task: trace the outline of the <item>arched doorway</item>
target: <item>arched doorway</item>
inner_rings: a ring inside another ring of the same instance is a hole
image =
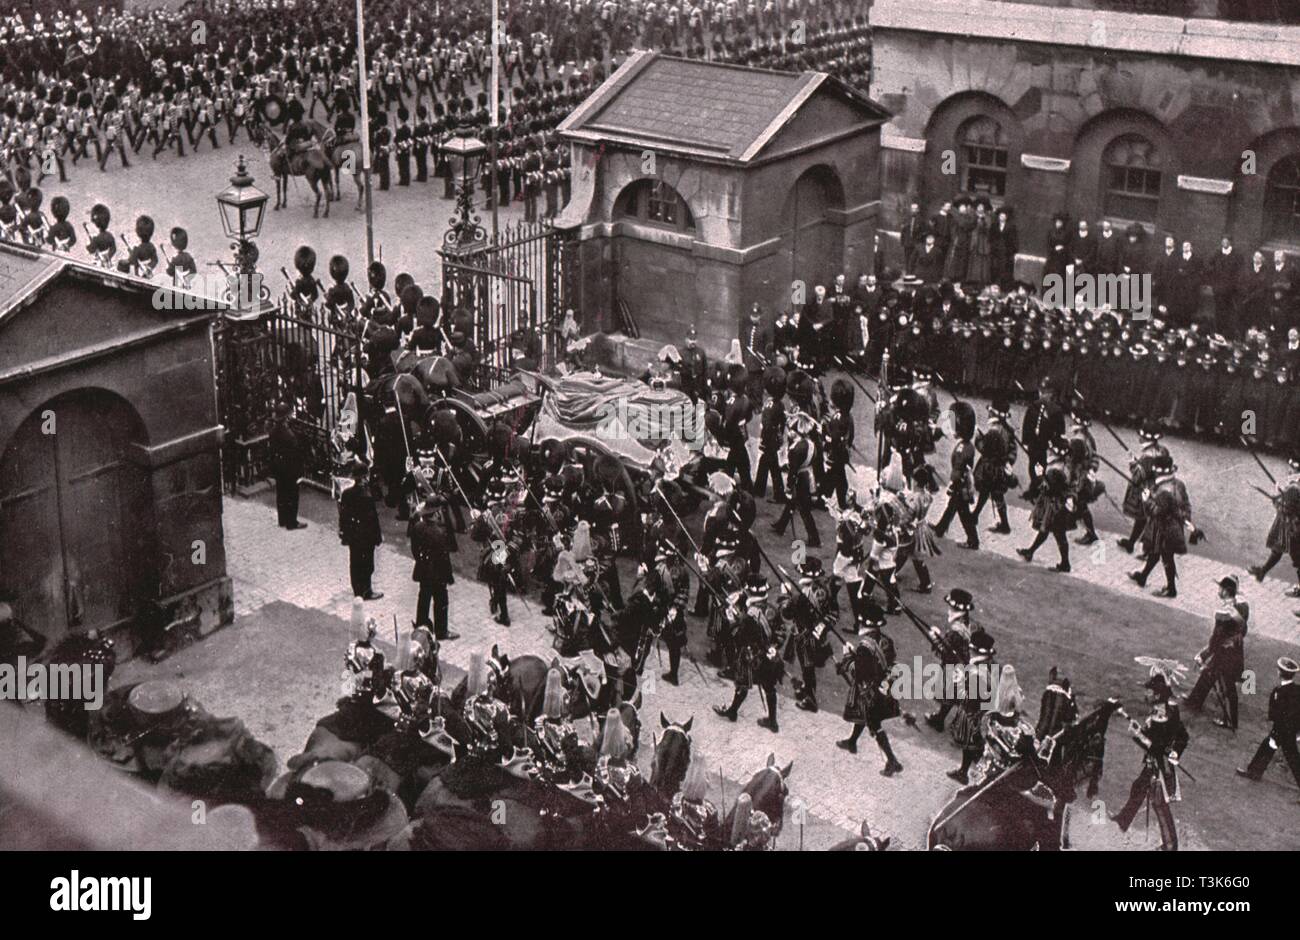
[[[53,644],[68,632],[108,627],[131,618],[150,591],[153,568],[153,512],[147,472],[131,459],[131,444],[145,443],[144,427],[134,409],[121,398],[101,390],[82,390],[59,396],[36,409],[17,430],[0,457],[0,591],[11,598],[17,616]]]
[[[803,281],[807,296],[811,297],[815,286],[821,284],[829,288],[837,274],[843,273],[844,247],[843,228],[839,221],[831,219],[831,212],[844,208],[844,190],[838,175],[830,166],[818,165],[807,170],[798,178],[788,198],[785,216],[791,220],[788,238],[791,257],[791,281]]]

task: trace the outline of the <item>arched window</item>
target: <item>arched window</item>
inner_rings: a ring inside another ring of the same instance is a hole
[[[1300,153],[1278,160],[1268,174],[1264,207],[1266,237],[1271,240],[1300,243]]]
[[[639,221],[680,231],[695,231],[695,221],[687,203],[672,187],[662,181],[654,180],[641,180],[627,187],[619,196],[615,208],[615,216]]]
[[[1159,152],[1148,139],[1137,134],[1126,134],[1113,140],[1103,153],[1103,170],[1104,214],[1108,216],[1153,223],[1157,218],[1162,181]]]
[[[1001,124],[989,116],[980,115],[965,122],[958,133],[958,137],[962,159],[960,168],[962,190],[969,193],[1000,197],[1004,196],[1006,191],[1008,156],[1008,145]]]

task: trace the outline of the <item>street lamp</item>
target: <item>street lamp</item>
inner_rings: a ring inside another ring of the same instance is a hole
[[[270,291],[262,282],[256,271],[258,252],[252,241],[260,232],[269,196],[253,185],[254,179],[248,172],[243,155],[238,158],[235,176],[230,178],[230,185],[216,196],[225,235],[232,239],[231,247],[235,254],[235,274],[237,281],[229,290],[231,301],[237,308],[233,315],[241,319],[259,316],[270,308]]]
[[[448,230],[444,236],[444,250],[456,254],[468,254],[485,246],[487,235],[475,211],[473,195],[474,185],[480,174],[483,158],[487,150],[487,145],[471,133],[468,127],[460,127],[455,136],[444,145],[444,151],[448,157],[453,178],[459,177],[460,181],[455,210]]]

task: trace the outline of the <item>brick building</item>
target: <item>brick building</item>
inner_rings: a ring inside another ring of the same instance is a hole
[[[680,342],[688,326],[696,325],[704,347],[725,352],[742,312],[757,300],[767,312],[789,309],[793,279],[826,283],[837,273],[870,269],[879,200],[879,134],[885,111],[833,77],[817,73],[784,73],[637,52],[558,128],[572,148],[573,193],[557,225],[577,232],[582,272],[577,305],[600,321],[584,323],[585,330],[619,331],[618,311],[624,308],[647,339]]]
[[[882,132],[882,228],[895,236],[909,199],[918,196],[927,215],[957,193],[982,193],[1015,209],[1023,251],[1017,269],[1025,278],[1036,274],[1053,214],[1064,211],[1073,219],[1139,221],[1150,231],[1191,239],[1202,253],[1213,250],[1224,233],[1246,252],[1261,246],[1300,250],[1300,24],[1300,4],[1253,3],[1247,0],[938,0],[875,0],[871,13],[874,49],[873,95],[894,115]]]

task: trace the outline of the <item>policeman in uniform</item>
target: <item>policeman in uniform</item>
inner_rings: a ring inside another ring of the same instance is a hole
[[[299,481],[305,471],[305,457],[302,445],[290,422],[291,409],[288,403],[280,402],[275,405],[275,419],[268,436],[268,460],[275,483],[278,525],[289,531],[306,528],[306,524],[298,521]]]

